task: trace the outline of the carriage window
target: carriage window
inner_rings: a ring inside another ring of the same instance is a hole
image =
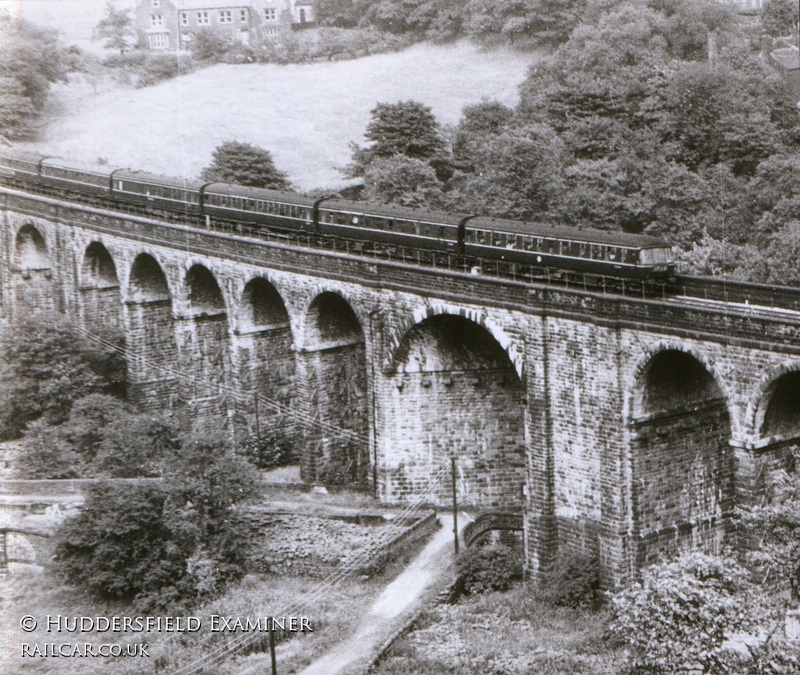
[[[636,264],[638,261],[638,251],[634,249],[624,249],[623,254],[623,261],[627,264]]]
[[[603,260],[605,256],[604,255],[604,247],[600,245],[593,244],[591,247],[591,256],[593,260]]]

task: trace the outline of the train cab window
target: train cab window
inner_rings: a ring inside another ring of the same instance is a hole
[[[627,264],[637,264],[638,260],[638,251],[635,249],[629,249],[625,248],[627,249],[623,249],[623,261]]]
[[[670,252],[669,248],[652,248],[648,249],[644,249],[640,251],[640,260],[642,264],[646,265],[665,264],[669,262]]]

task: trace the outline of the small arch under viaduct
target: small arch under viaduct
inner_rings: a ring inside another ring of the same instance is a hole
[[[560,547],[598,553],[607,581],[618,581],[657,558],[688,547],[718,552],[727,536],[730,513],[736,504],[753,499],[762,472],[779,463],[800,436],[800,312],[671,300],[656,301],[531,285],[278,244],[108,212],[11,191],[0,191],[3,197],[0,285],[1,313],[7,339],[14,323],[36,315],[67,314],[92,333],[102,327],[122,330],[127,352],[131,395],[143,405],[218,421],[239,440],[259,426],[295,439],[304,481],[360,484],[385,502],[402,503],[421,498],[448,507],[450,457],[456,457],[459,502],[472,511],[513,508],[524,512],[527,566],[533,577]]]

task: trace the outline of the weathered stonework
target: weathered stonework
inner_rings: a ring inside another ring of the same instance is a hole
[[[201,419],[215,419],[237,439],[259,427],[285,431],[303,439],[298,458],[305,480],[347,480],[368,487],[384,502],[428,501],[442,507],[450,506],[450,459],[456,458],[456,486],[459,503],[472,515],[489,508],[523,507],[527,568],[534,578],[560,547],[597,554],[610,584],[634,573],[641,565],[688,546],[717,551],[727,534],[728,516],[736,504],[756,498],[765,472],[783,463],[800,430],[800,312],[627,297],[519,283],[249,239],[218,231],[157,222],[2,190],[4,228],[0,240],[0,308],[6,326],[30,316],[55,312],[78,318],[89,333],[101,326],[123,328],[133,397],[155,409],[172,408]]]

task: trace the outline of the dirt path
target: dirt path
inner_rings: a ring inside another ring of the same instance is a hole
[[[377,651],[413,614],[427,598],[443,589],[453,579],[453,517],[444,513],[438,517],[443,526],[404,571],[387,586],[364,617],[361,624],[353,635],[302,671],[300,675],[347,675],[361,673],[367,664]],[[459,514],[459,525],[466,523],[468,519]]]

